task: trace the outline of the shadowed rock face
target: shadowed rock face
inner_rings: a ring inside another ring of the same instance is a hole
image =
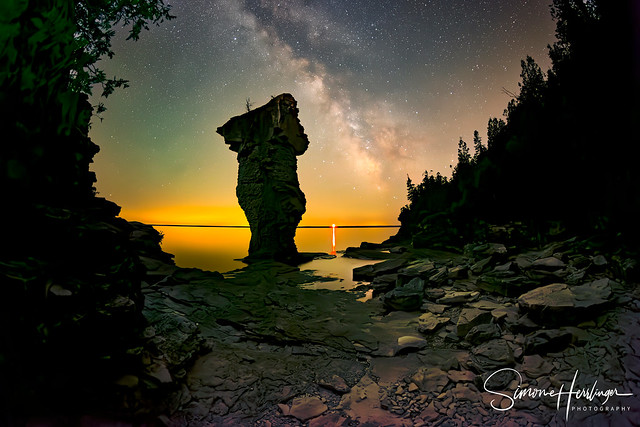
[[[299,121],[297,103],[291,94],[283,94],[274,98],[264,106],[232,118],[225,124],[217,129],[218,133],[223,136],[230,149],[238,154],[237,159],[239,164],[238,181],[236,192],[240,206],[245,212],[252,234],[250,243],[248,260],[263,259],[275,259],[292,263],[299,257],[294,240],[296,229],[306,208],[306,199],[299,187],[297,172],[297,156],[303,154],[310,143]]]

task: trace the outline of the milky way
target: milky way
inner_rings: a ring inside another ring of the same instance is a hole
[[[125,32],[118,33],[114,45],[116,57],[101,64],[108,74],[129,79],[131,87],[107,98],[103,122],[93,121],[92,138],[102,149],[93,168],[98,176],[98,192],[123,206],[123,215],[128,219],[174,222],[236,223],[245,221],[235,199],[236,160],[214,130],[231,117],[245,112],[247,99],[257,108],[279,93],[290,92],[298,100],[301,121],[311,142],[308,152],[299,159],[299,177],[309,205],[302,223],[395,223],[400,207],[406,203],[406,177],[419,180],[425,169],[450,174],[460,136],[470,143],[475,128],[485,135],[488,117],[500,117],[509,99],[502,88],[517,93],[521,60],[528,54],[548,69],[547,45],[554,41],[554,24],[549,14],[548,0],[514,1],[303,1],[184,0],[171,2],[176,18],[144,33],[138,42],[125,41]]]

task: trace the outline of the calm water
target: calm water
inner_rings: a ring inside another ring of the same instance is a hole
[[[155,228],[163,234],[162,248],[166,252],[174,254],[176,264],[181,267],[192,267],[223,272],[245,267],[247,265],[237,260],[246,257],[250,238],[250,230],[246,228],[169,227],[156,226]],[[315,260],[300,266],[302,270],[315,269],[320,275],[344,279],[315,285],[311,287],[337,289],[350,289],[356,284],[351,280],[353,268],[375,262],[375,261],[358,260],[341,257],[340,252],[351,246],[359,246],[361,242],[382,242],[397,232],[397,228],[337,228],[335,232],[335,249],[338,253],[335,259]],[[296,244],[300,252],[320,252],[331,253],[333,249],[333,236],[331,228],[299,228],[296,234]]]

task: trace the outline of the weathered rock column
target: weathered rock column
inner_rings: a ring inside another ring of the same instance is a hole
[[[264,106],[232,118],[217,130],[231,150],[238,153],[237,158],[239,165],[236,193],[241,207],[245,213],[251,229],[251,237],[248,260],[263,259],[274,259],[287,262],[296,262],[298,255],[294,240],[296,229],[306,208],[306,199],[299,187],[297,172],[297,156],[303,154],[307,149],[309,141],[299,120],[296,100],[289,94],[282,94],[272,99]]]

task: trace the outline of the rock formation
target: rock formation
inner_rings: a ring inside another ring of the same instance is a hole
[[[238,153],[237,158],[239,165],[236,193],[241,207],[245,213],[251,229],[251,238],[247,260],[264,259],[275,259],[287,262],[295,262],[299,255],[294,241],[296,228],[305,210],[306,198],[300,189],[297,174],[297,156],[303,154],[307,149],[309,141],[299,120],[296,100],[289,94],[282,94],[272,99],[264,106],[232,118],[217,130],[231,150]]]

